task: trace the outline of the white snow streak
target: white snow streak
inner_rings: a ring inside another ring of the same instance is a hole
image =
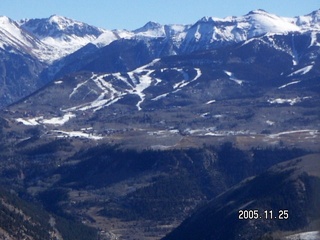
[[[152,77],[150,77],[150,74],[154,72],[154,70],[149,70],[146,74],[138,78],[138,81],[136,85],[133,89],[134,90],[129,91],[130,93],[134,93],[138,95],[139,95],[140,99],[141,99],[136,105],[139,111],[141,110],[141,105],[145,99],[145,94],[142,92],[151,85],[152,81]]]
[[[44,124],[59,125],[64,125],[66,123],[72,118],[76,117],[76,115],[72,113],[68,112],[70,113],[68,113],[61,117],[56,117],[49,119],[44,119],[40,122]]]
[[[297,98],[287,99],[279,98],[273,99],[269,99],[268,102],[272,104],[279,104],[290,103],[288,104],[293,105],[302,101],[303,100],[311,98],[312,97],[306,97],[300,98],[302,97],[295,97]]]
[[[35,126],[40,124],[39,121],[41,118],[42,120],[42,117],[39,117],[30,119],[17,118],[16,121],[18,122],[28,126]]]
[[[294,81],[292,82],[291,82],[287,84],[281,86],[277,89],[281,89],[291,85],[296,84],[302,81]]]
[[[166,94],[162,94],[150,100],[156,101],[162,98],[164,98],[169,94],[171,93],[164,93]]]
[[[80,83],[74,88],[72,92],[69,96],[69,99],[71,99],[73,95],[77,93],[80,87],[84,86],[88,81],[87,79],[87,81]]]
[[[268,120],[267,119],[266,123],[271,126],[272,126],[276,123],[275,122]]]
[[[193,69],[196,71],[196,75],[191,81],[188,73],[181,69],[175,68],[174,68],[171,70],[175,70],[181,73],[183,77],[183,80],[173,85],[173,89],[175,89],[174,91],[165,93],[153,98],[153,99],[150,100],[156,101],[160,99],[165,97],[171,93],[172,93],[178,92],[182,88],[195,81],[199,79],[202,74],[201,70],[198,68]],[[160,82],[158,80],[157,84]],[[155,79],[157,80],[159,79]]]
[[[50,132],[57,134],[57,137],[61,138],[68,137],[74,137],[85,138],[95,140],[100,140],[104,138],[101,136],[93,135],[95,134],[86,133],[79,131],[67,131],[57,130],[53,130]]]
[[[127,78],[122,76],[121,73],[105,74],[103,75],[93,74],[91,78],[84,82],[77,85],[73,90],[69,97],[70,98],[77,93],[78,89],[84,85],[89,81],[93,81],[96,85],[101,91],[100,95],[92,102],[86,103],[73,107],[63,110],[68,112],[71,111],[83,111],[92,109],[93,111],[97,111],[105,107],[109,106],[118,101],[128,94],[135,94],[140,97],[140,101],[136,105],[139,111],[141,109],[141,105],[145,99],[145,95],[144,90],[150,86],[154,81],[157,85],[161,80],[152,77],[151,74],[155,71],[146,69],[160,60],[156,59],[148,64],[138,68],[132,71],[127,73],[132,83],[129,82]],[[129,88],[121,91],[116,89],[111,82],[104,79],[108,77],[112,77],[125,83]]]
[[[225,70],[224,72],[228,75],[230,80],[235,82],[240,85],[242,85],[244,81],[239,79],[235,77],[234,73],[230,72]]]
[[[83,83],[77,85],[77,86],[70,95],[70,97],[77,92],[78,89],[85,84],[90,80],[94,82],[100,89],[102,91],[98,97],[93,101],[88,103],[86,103],[73,107],[63,110],[64,111],[83,111],[93,109],[93,111],[97,111],[116,102],[121,99],[124,94],[118,91],[114,88],[112,84],[104,80],[104,77],[109,76],[109,74],[101,75],[93,74],[91,78]]]
[[[317,40],[317,32],[311,32],[311,39],[309,47],[314,46],[320,47],[320,44]]]
[[[205,103],[207,104],[211,104],[216,102],[216,100],[211,100],[207,102]]]
[[[275,138],[278,137],[282,135],[286,135],[300,133],[310,133],[308,134],[313,135],[317,134],[318,131],[316,130],[308,129],[306,130],[296,130],[292,131],[280,132],[275,134],[271,134],[267,137],[271,138]]]
[[[290,77],[294,75],[299,75],[297,74],[302,75],[303,75],[309,72],[313,67],[313,65],[309,65],[296,71],[288,75],[288,77]]]
[[[77,116],[76,115],[70,112],[67,113],[61,117],[56,117],[48,119],[44,119],[44,117],[43,116],[32,118],[17,118],[16,121],[29,126],[34,126],[42,124],[55,125],[63,125],[73,118]]]
[[[181,82],[174,84],[173,88],[175,89],[178,88],[182,88],[186,86],[192,82],[197,80],[202,74],[200,69],[199,68],[195,68],[196,72],[196,76],[191,80],[189,82],[190,77],[189,76],[184,70],[180,69],[173,69],[179,71],[183,76],[184,79]]]

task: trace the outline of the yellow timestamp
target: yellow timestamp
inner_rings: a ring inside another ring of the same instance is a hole
[[[289,210],[277,210],[279,211],[268,210],[260,211],[256,209],[254,210],[239,210],[238,213],[238,219],[241,220],[251,220],[255,219],[274,220],[285,220],[289,219]]]

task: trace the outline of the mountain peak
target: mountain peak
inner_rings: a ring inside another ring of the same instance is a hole
[[[312,12],[309,14],[308,15],[320,17],[320,9],[319,9],[317,10],[316,10]]]
[[[47,17],[48,22],[53,23],[57,23],[62,22],[68,20],[72,20],[65,17],[54,14],[55,15],[51,15],[48,19]]]
[[[156,22],[150,21],[148,22],[142,27],[152,29],[157,28],[163,26],[161,24]]]
[[[309,15],[311,19],[312,17],[312,21],[314,24],[318,24],[319,26],[320,20],[320,9],[319,9],[315,11],[314,11],[307,15],[308,17]]]
[[[214,20],[213,17],[205,16],[206,17],[202,17],[198,22],[212,22]]]
[[[31,19],[25,21],[21,24],[22,28],[26,29],[34,34],[40,38],[49,36],[52,37],[57,37],[61,36],[65,34],[73,34],[77,36],[83,36],[88,34],[96,37],[100,35],[103,31],[102,30],[84,23],[74,20],[61,16],[57,15],[53,15],[48,18],[40,19]]]
[[[10,21],[11,19],[6,16],[0,16],[0,20],[3,21]]]
[[[51,62],[62,57],[67,55],[75,51],[94,40],[104,32],[104,30],[90,25],[61,16],[57,15],[53,15],[47,18],[33,19],[29,19],[23,20],[19,22],[20,28],[32,35],[32,37],[36,37],[38,42],[40,40],[42,44],[49,47],[46,53],[40,52],[40,58],[46,61]]]
[[[78,25],[80,26],[83,25],[85,24],[80,22],[61,16],[57,15],[52,15],[47,19],[44,20],[48,22],[48,23],[56,25],[59,29],[63,30],[71,26]]]
[[[262,9],[258,9],[250,11],[247,15],[254,14],[270,14],[268,12]]]
[[[10,24],[16,22],[14,21],[8,17],[6,16],[0,16],[0,23],[1,25],[6,24]]]
[[[301,27],[301,28],[305,30],[316,29],[319,31],[320,29],[320,9],[314,11],[309,14],[303,16],[299,16],[295,18],[296,20],[296,24]]]
[[[147,22],[144,26],[133,31],[133,32],[137,33],[144,32],[157,29],[162,28],[162,25],[159,23],[151,21]]]
[[[230,16],[223,18],[219,18],[210,16],[206,16],[202,18],[197,22],[229,22],[235,19],[241,19],[241,17]],[[247,14],[245,16],[257,14],[260,15],[273,15],[262,9],[256,9],[258,10],[253,10],[251,11]]]
[[[137,36],[144,37],[164,37],[165,35],[165,33],[164,26],[156,22],[150,21],[144,25],[144,26],[133,31]]]

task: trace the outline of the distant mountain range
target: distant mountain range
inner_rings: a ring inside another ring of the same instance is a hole
[[[62,74],[80,70],[90,63],[99,71],[113,72],[131,70],[159,57],[174,55],[189,54],[193,52],[219,48],[230,45],[266,36],[295,34],[296,35],[306,35],[310,37],[309,46],[319,47],[319,10],[304,16],[289,18],[279,17],[261,10],[257,10],[240,17],[229,17],[222,19],[207,17],[201,19],[194,24],[186,25],[162,25],[152,22],[134,31],[118,30],[106,30],[56,15],[43,19],[27,19],[16,22],[5,16],[0,18],[0,26],[1,74],[0,85],[1,93],[0,106],[5,106],[31,93],[53,79],[62,68]],[[129,38],[132,44],[140,44],[143,49],[137,48],[131,51],[139,51],[140,57],[130,60],[130,64],[117,56],[127,48]],[[294,63],[296,63],[296,57],[294,49],[282,49],[290,54]],[[96,56],[97,55],[103,58],[108,54],[107,58],[111,58],[112,52],[114,56],[109,62]],[[106,47],[112,43],[115,49],[110,52]],[[85,68],[90,70],[90,66]]]
[[[15,122],[29,126],[43,126],[46,130],[46,134],[60,137],[77,132],[79,136],[86,136],[86,131],[80,131],[75,129],[87,129],[91,124],[87,114],[93,117],[95,124],[109,121],[117,131],[124,131],[125,127],[119,124],[119,117],[124,124],[147,134],[151,131],[165,130],[169,135],[178,137],[182,134],[197,136],[253,135],[263,133],[297,132],[312,135],[320,124],[316,109],[319,104],[320,45],[317,18],[320,11],[316,11],[309,15],[289,20],[258,10],[241,17],[233,17],[224,19],[204,18],[192,26],[164,26],[154,23],[148,23],[144,27],[133,32],[122,32],[126,37],[115,40],[104,46],[96,39],[95,44],[91,43],[43,68],[37,79],[38,85],[48,84],[9,109],[14,112]],[[100,139],[109,138],[103,134],[103,125],[95,127],[95,135]],[[148,124],[142,124],[143,120],[142,114],[148,112]],[[175,113],[179,109],[180,117]],[[161,125],[164,120],[167,125]],[[295,114],[288,114],[289,110]]]

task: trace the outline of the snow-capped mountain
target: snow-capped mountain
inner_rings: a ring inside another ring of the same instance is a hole
[[[16,22],[6,17],[1,17],[0,27],[1,31],[1,45],[13,45],[13,47],[20,47],[26,48],[40,60],[51,63],[55,60],[70,54],[89,43],[93,43],[99,47],[105,46],[118,39],[129,39],[133,38],[141,40],[146,40],[154,38],[163,38],[170,39],[182,52],[216,47],[223,45],[247,40],[267,33],[282,34],[294,32],[319,31],[320,27],[319,18],[320,10],[315,11],[307,15],[292,18],[282,17],[260,10],[254,10],[243,16],[237,17],[216,18],[214,17],[205,17],[201,19],[193,25],[183,25],[179,24],[163,25],[150,21],[144,26],[133,31],[121,30],[106,30],[60,16],[53,15],[48,18],[23,20]]]
[[[134,35],[134,37],[143,38],[143,37],[148,38],[167,38],[182,39],[184,35],[186,30],[191,26],[187,25],[177,24],[166,25],[162,25],[158,23],[150,21],[142,27],[137,29],[133,31]]]
[[[176,47],[180,48],[180,52],[189,52],[197,50],[220,47],[222,45],[232,44],[243,41],[266,34],[285,34],[293,32],[303,33],[309,31],[319,31],[320,27],[319,18],[320,10],[315,11],[307,15],[289,18],[275,15],[259,9],[251,12],[243,16],[237,17],[233,16],[224,18],[204,17],[194,24],[186,25],[177,24],[163,25],[151,21],[145,24],[144,26],[133,31],[127,31],[119,38],[134,38],[142,40],[146,40],[154,38],[165,38],[172,41]]]
[[[320,9],[307,15],[293,18],[280,17],[262,10],[254,10],[243,16],[222,18],[205,17],[192,25],[181,25],[177,24],[163,25],[153,22],[149,22],[144,26],[133,31],[121,30],[106,30],[63,17],[54,15],[48,18],[24,20],[17,22],[5,17],[0,17],[0,47],[6,56],[19,58],[22,66],[25,58],[32,59],[33,65],[41,66],[37,69],[28,64],[28,69],[18,70],[27,74],[22,78],[10,71],[9,67],[4,73],[3,77],[12,82],[29,81],[21,84],[23,90],[18,98],[10,96],[11,101],[3,101],[7,103],[16,100],[57,77],[61,77],[66,74],[78,71],[119,72],[130,71],[155,59],[173,55],[192,54],[197,51],[203,51],[217,49],[239,43],[247,44],[256,39],[270,47],[289,54],[292,58],[293,65],[297,66],[302,55],[298,53],[305,45],[319,47],[320,43],[319,31],[320,27],[319,19]],[[305,39],[304,45],[297,44],[299,37],[292,36],[300,36]],[[277,36],[285,36],[288,38],[280,42],[275,40]],[[1,61],[7,61],[5,57]]]
[[[0,102],[1,107],[9,104],[22,98],[36,90],[46,83],[39,77],[42,71],[53,62],[58,59],[72,53],[97,38],[104,31],[95,27],[90,26],[86,24],[71,20],[63,17],[53,16],[47,19],[36,19],[17,22],[5,16],[0,17],[0,52],[1,56],[0,63],[1,68],[0,75],[0,87],[1,91]]]
[[[263,10],[254,10],[243,16],[237,17],[228,17],[224,18],[204,17],[188,29],[181,48],[185,51],[204,50],[209,48],[213,48],[248,40],[255,37],[259,37],[265,34],[286,34],[292,32],[297,32],[302,33],[308,30],[317,31],[320,25],[319,20],[315,17],[318,12],[314,12],[313,14],[301,17],[293,18],[287,18],[268,13]],[[303,18],[305,22],[301,22]]]
[[[46,52],[47,48],[41,41],[31,35],[26,31],[20,28],[16,22],[4,16],[0,18],[0,74],[0,105],[1,107],[9,104],[34,91],[39,87],[37,84],[39,76],[37,75],[44,69],[45,65],[37,59],[35,52]]]
[[[67,37],[68,35],[72,35],[80,37],[88,36],[92,36],[96,37],[100,35],[103,31],[103,30],[78,21],[72,20],[61,16],[53,15],[48,18],[42,19],[36,19],[22,20],[19,22],[21,27],[27,30],[35,35],[40,39],[45,39],[49,37],[56,38]]]
[[[301,30],[308,31],[316,31],[314,30],[320,31],[320,9],[318,10],[312,12],[312,13],[302,16],[295,17],[294,20],[295,24],[301,28]]]
[[[8,47],[21,52],[32,55],[40,61],[48,64],[75,51],[93,41],[104,32],[104,30],[76,21],[67,18],[53,15],[49,18],[43,19],[33,19],[17,22],[9,18],[4,16],[0,18],[0,32],[1,48]]]
[[[40,40],[31,35],[26,31],[19,26],[18,23],[5,16],[1,16],[3,17],[0,17],[0,47],[1,49],[5,49],[10,48],[12,52],[13,51],[19,51],[23,53],[32,53],[35,49],[39,50],[44,51],[46,47],[45,46]]]
[[[55,15],[52,15],[51,17],[43,19],[36,19],[24,20],[19,22],[21,28],[28,32],[34,36],[47,46],[51,50],[44,55],[39,52],[38,53],[39,58],[43,60],[51,62],[72,53],[80,48],[93,41],[102,34],[104,30],[81,22],[69,19],[68,18]]]
[[[109,72],[131,70],[156,58],[172,55],[189,54],[193,52],[214,49],[242,42],[245,44],[253,39],[258,38],[264,43],[269,45],[274,48],[290,53],[293,59],[293,64],[297,63],[297,58],[296,50],[299,46],[293,46],[286,49],[278,42],[272,40],[273,36],[288,36],[293,33],[296,35],[309,35],[310,39],[309,46],[315,46],[319,45],[318,30],[320,24],[317,17],[319,10],[303,17],[289,18],[280,17],[266,12],[262,10],[256,10],[248,13],[247,15],[238,17],[228,17],[223,19],[210,17],[205,17],[192,25],[163,25],[153,22],[148,22],[145,26],[133,31],[122,31],[105,33],[92,43],[103,49],[99,50],[94,49],[91,54],[93,56],[85,58],[92,60],[80,62],[75,58],[70,55],[60,63],[55,65],[64,66],[63,74],[76,70],[103,71]],[[122,52],[124,48],[128,53],[128,45],[132,46],[129,51],[134,51],[130,55],[130,62],[135,64],[127,64],[128,58],[124,57]],[[117,39],[122,41],[109,46],[108,45]],[[65,68],[65,63],[71,66],[69,71]],[[87,48],[83,48],[83,52],[88,56]],[[267,34],[269,38],[267,41],[262,39]],[[131,61],[133,56],[137,56],[135,61]],[[79,55],[82,50],[80,49],[76,56]],[[135,51],[139,51],[139,54],[134,54]],[[70,61],[74,58],[74,64]],[[110,58],[110,62],[105,60]],[[303,23],[301,19],[305,19]]]

